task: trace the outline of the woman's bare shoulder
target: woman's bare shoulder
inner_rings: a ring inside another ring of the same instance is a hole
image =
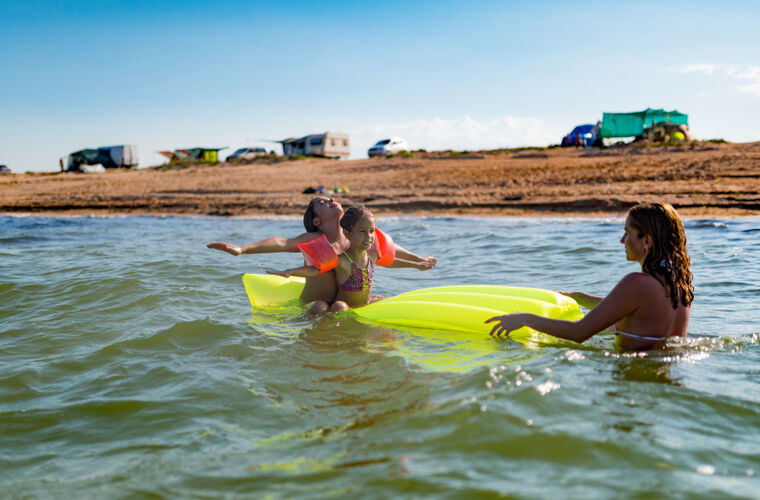
[[[654,287],[662,288],[662,285],[654,277],[647,273],[641,272],[632,272],[623,277],[619,282],[625,286],[647,288]]]
[[[642,298],[663,292],[663,287],[659,282],[649,274],[641,272],[634,272],[628,274],[622,278],[608,296],[622,298],[627,298],[626,300],[640,301]]]

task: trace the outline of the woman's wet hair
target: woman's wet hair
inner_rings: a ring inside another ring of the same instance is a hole
[[[304,214],[303,218],[303,222],[306,232],[319,232],[319,227],[315,226],[313,221],[316,214],[315,210],[316,202],[321,198],[315,198],[310,201]]]
[[[340,221],[341,227],[347,231],[352,231],[357,222],[363,218],[374,219],[372,212],[363,205],[355,205],[345,211]]]
[[[681,220],[677,212],[670,204],[656,203],[646,203],[637,205],[629,210],[628,215],[631,227],[637,231],[640,238],[648,234],[652,238],[653,244],[646,256],[642,265],[643,271],[654,277],[669,291],[673,307],[677,307],[679,302],[685,306],[689,306],[693,300],[694,292],[690,268],[691,262],[687,249],[685,231]]]

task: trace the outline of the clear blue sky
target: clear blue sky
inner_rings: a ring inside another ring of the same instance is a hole
[[[637,111],[651,106],[688,112],[692,131],[699,138],[723,138],[733,141],[760,141],[760,3],[749,1],[704,2],[426,1],[343,2],[195,1],[70,1],[50,2],[2,0],[0,10],[0,160],[15,172],[56,170],[58,158],[78,149],[124,143],[137,143],[142,167],[162,162],[156,150],[192,147],[263,145],[259,139],[279,139],[330,130],[351,133],[352,157],[364,157],[368,146],[384,136],[401,135],[415,148],[481,149],[557,143],[575,124],[596,122],[604,111]]]

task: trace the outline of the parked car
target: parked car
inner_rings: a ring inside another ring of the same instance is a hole
[[[227,161],[236,159],[243,160],[250,160],[262,156],[269,154],[269,151],[262,147],[250,147],[246,148],[241,148],[237,150],[226,158]]]
[[[581,146],[583,147],[592,146],[595,141],[598,129],[596,125],[591,124],[577,125],[569,134],[562,138],[561,145],[563,147]]]
[[[5,165],[0,165],[0,174],[11,173],[11,172],[10,168]]]
[[[402,151],[408,151],[409,147],[406,141],[397,137],[391,137],[393,138],[384,139],[379,141],[368,150],[368,157],[379,156],[384,156],[388,154],[396,154]]]

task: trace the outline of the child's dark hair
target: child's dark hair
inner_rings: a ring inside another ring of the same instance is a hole
[[[340,221],[341,227],[347,231],[352,231],[358,221],[363,218],[374,219],[372,212],[363,205],[355,205],[346,210]]]
[[[303,218],[303,222],[306,232],[318,232],[319,228],[314,225],[313,221],[316,214],[315,209],[316,201],[320,198],[315,198],[310,201],[304,214]]]

